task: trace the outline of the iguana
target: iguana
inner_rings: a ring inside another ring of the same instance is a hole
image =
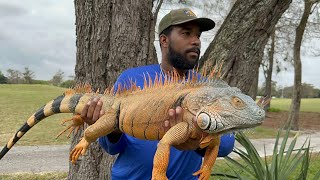
[[[74,123],[67,128],[72,130],[77,129],[84,123],[79,115],[82,111],[86,103],[94,96],[99,96],[103,103],[103,108],[106,113],[93,124],[85,129],[84,136],[81,140],[70,153],[70,160],[75,164],[80,155],[84,155],[91,142],[116,130],[119,130],[127,134],[137,138],[149,140],[160,140],[154,158],[152,174],[152,179],[166,179],[166,171],[169,160],[170,146],[177,145],[185,142],[189,138],[201,138],[199,145],[200,148],[206,148],[203,165],[200,170],[192,175],[199,175],[199,179],[209,179],[211,170],[217,157],[220,140],[219,135],[228,132],[254,127],[262,123],[265,117],[265,113],[263,109],[264,103],[262,102],[255,103],[253,99],[243,93],[237,88],[231,87],[221,80],[216,79],[199,81],[189,77],[184,81],[178,81],[178,76],[167,76],[164,81],[160,76],[153,81],[148,82],[145,77],[145,87],[142,91],[132,83],[132,88],[115,94],[113,88],[103,94],[99,94],[88,91],[84,92],[79,92],[81,88],[69,89],[62,95],[49,102],[32,115],[10,140],[0,153],[0,160],[21,137],[31,128],[43,119],[54,114],[61,113],[75,113],[72,119]],[[168,110],[177,106],[181,106],[184,110],[182,122],[170,122],[171,127],[167,132],[161,127],[165,119],[168,119]],[[192,119],[195,115],[197,127]],[[84,89],[90,89],[89,86]]]

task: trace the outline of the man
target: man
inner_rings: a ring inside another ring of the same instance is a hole
[[[154,80],[157,74],[163,78],[164,74],[171,72],[175,70],[179,73],[180,77],[187,77],[189,72],[197,63],[199,59],[201,43],[200,38],[201,32],[211,30],[215,25],[214,21],[207,18],[197,18],[195,14],[188,9],[173,10],[162,19],[159,25],[159,38],[162,56],[162,60],[161,64],[145,66],[129,69],[123,72],[119,77],[115,84],[115,89],[118,89],[118,86],[125,87],[130,86],[130,81],[133,81],[143,89],[145,76]],[[120,132],[115,132],[104,137],[99,138],[100,145],[110,154],[120,154],[112,168],[112,179],[150,179],[153,165],[153,159],[157,146],[158,141],[150,141],[137,139]],[[167,171],[167,177],[170,179],[198,179],[191,175],[200,169],[202,161],[203,151],[197,150],[198,146],[198,140],[188,140],[186,143],[170,148],[170,156],[169,165]],[[92,124],[104,113],[101,109],[103,103],[96,98],[88,103],[81,115],[88,124]],[[221,144],[219,150],[219,156],[226,156],[232,151],[234,144],[234,135],[226,135],[221,137]],[[175,109],[170,109],[168,113],[170,118],[164,122],[164,128],[169,129],[171,120],[178,120],[182,118],[183,111],[180,106]],[[190,149],[185,151],[179,150]]]

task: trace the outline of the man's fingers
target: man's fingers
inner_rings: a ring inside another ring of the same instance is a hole
[[[100,112],[102,108],[103,103],[101,103],[103,102],[99,100],[97,103],[93,113],[92,121],[94,122],[98,119],[100,118]]]
[[[169,115],[169,120],[174,120],[175,118],[176,113],[174,109],[169,109],[168,113]]]
[[[89,101],[84,107],[81,113],[81,117],[82,119],[86,119],[88,110],[91,102]]]
[[[179,106],[177,106],[175,112],[176,112],[175,119],[176,124],[183,121],[183,109]]]
[[[91,101],[89,101],[90,105],[87,113],[87,117],[88,119],[92,119],[93,118],[93,114],[97,104],[98,100],[98,98],[95,98]]]

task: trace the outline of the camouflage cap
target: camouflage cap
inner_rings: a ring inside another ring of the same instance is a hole
[[[215,25],[215,22],[212,20],[208,18],[198,18],[191,10],[187,8],[185,8],[181,9],[171,10],[168,14],[163,17],[159,24],[158,31],[159,35],[167,28],[173,25],[177,25],[192,21],[194,21],[198,23],[201,32],[203,31],[207,31],[213,29]]]

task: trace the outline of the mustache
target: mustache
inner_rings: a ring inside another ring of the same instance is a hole
[[[199,56],[200,52],[200,48],[196,47],[191,48],[186,50],[187,54],[189,52],[194,52],[198,54]]]

